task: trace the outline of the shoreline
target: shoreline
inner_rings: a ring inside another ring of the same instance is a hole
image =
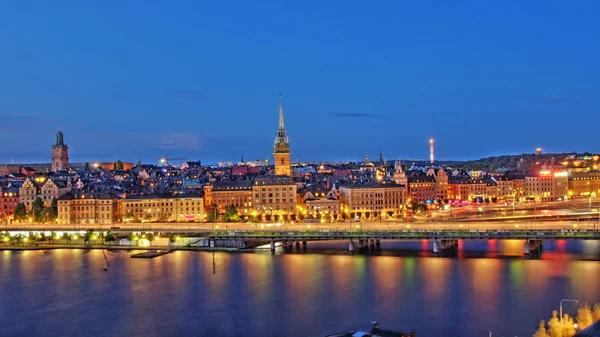
[[[134,246],[122,246],[100,245],[64,245],[59,244],[55,245],[45,245],[25,247],[13,246],[4,246],[0,245],[0,251],[6,250],[7,251],[32,251],[66,249],[102,250],[114,250],[135,251],[144,250],[149,251],[154,249],[159,250],[186,251],[200,251],[223,252],[233,252],[244,251],[245,249],[225,247],[199,247],[157,246],[148,247]],[[256,249],[256,247],[251,247],[246,250],[248,251]]]

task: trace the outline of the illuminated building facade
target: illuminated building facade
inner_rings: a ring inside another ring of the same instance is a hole
[[[203,198],[195,196],[185,195],[164,196],[156,195],[136,195],[127,197],[121,201],[122,216],[123,222],[137,221],[182,222],[203,220],[205,217]]]
[[[217,205],[218,210],[222,212],[227,206],[234,205],[238,211],[239,216],[248,216],[252,211],[252,180],[239,180],[237,181],[232,181],[216,182],[211,189],[211,204]]]
[[[112,224],[118,221],[120,214],[118,201],[115,195],[103,193],[84,193],[74,192],[66,194],[58,198],[58,222],[61,224]]]
[[[535,175],[525,177],[525,199],[527,200],[539,202],[548,202],[562,200],[566,199],[568,196],[568,172],[561,172],[541,171]]]
[[[569,198],[592,198],[600,196],[600,172],[596,171],[597,172],[573,172],[569,173],[568,186],[568,194]]]
[[[31,211],[33,201],[34,201],[37,196],[37,189],[33,182],[28,178],[27,177],[19,189],[20,202],[24,204],[29,212],[30,209]]]
[[[292,177],[282,176],[260,176],[255,178],[252,184],[253,210],[252,215],[261,217],[266,220],[276,221],[285,220],[293,220],[296,218],[297,186]]]
[[[402,214],[404,202],[403,198],[404,194],[404,190],[403,186],[393,183],[382,184],[366,183],[367,184],[349,185],[340,187],[340,200],[343,211],[352,218],[358,217],[362,219],[373,219],[390,217],[392,218],[400,216]],[[433,192],[435,195],[435,188]]]

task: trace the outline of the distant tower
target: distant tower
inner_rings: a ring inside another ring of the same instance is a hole
[[[536,152],[538,156],[539,155],[542,153],[542,148],[538,148],[540,147],[536,148]]]
[[[379,160],[379,164],[383,164],[384,162],[382,154],[382,152],[380,149]]]
[[[430,161],[433,166],[434,163],[434,139],[432,138],[431,137],[429,141],[430,151]]]
[[[68,146],[64,142],[63,133],[59,130],[56,135],[56,143],[52,147],[52,172],[55,172],[63,170],[67,168],[69,160],[68,151]]]
[[[274,148],[275,171],[275,175],[291,176],[291,165],[290,158],[291,158],[289,142],[284,126],[283,110],[282,105],[282,97],[280,93],[279,125],[279,127],[275,141]]]

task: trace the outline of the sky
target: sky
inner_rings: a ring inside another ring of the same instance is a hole
[[[385,159],[423,159],[429,156],[428,139],[436,138],[436,159],[461,160],[503,154],[533,153],[538,146],[546,152],[600,152],[598,140],[600,72],[599,1],[331,1],[56,1],[0,1],[0,162],[49,162],[51,145],[59,128],[64,132],[72,162],[112,160],[156,162],[159,157],[184,158],[210,163],[271,158],[278,124],[279,92],[283,94],[285,124],[289,136],[293,161],[363,160],[366,154],[375,159],[381,150]]]

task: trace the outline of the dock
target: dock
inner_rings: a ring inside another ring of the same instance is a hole
[[[153,250],[131,255],[131,258],[153,258],[171,253],[173,251],[169,249],[163,250],[157,250],[153,249]]]

